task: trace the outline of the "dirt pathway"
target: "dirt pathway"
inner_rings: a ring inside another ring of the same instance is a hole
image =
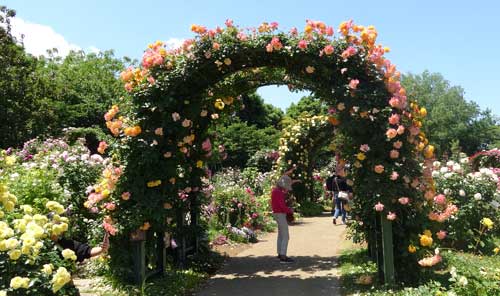
[[[300,224],[290,227],[290,241],[288,251],[288,255],[297,261],[291,264],[281,264],[276,257],[276,239],[277,233],[268,234],[258,243],[229,259],[226,265],[214,276],[208,282],[197,295],[202,296],[217,296],[236,295],[240,296],[253,295],[262,296],[273,295],[306,296],[326,295],[331,296],[340,295],[336,266],[337,266],[336,257],[342,249],[349,245],[344,239],[345,233],[345,226],[333,226],[330,215],[321,217],[304,218]]]

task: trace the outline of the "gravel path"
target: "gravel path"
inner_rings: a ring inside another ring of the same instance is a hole
[[[276,257],[276,239],[277,233],[271,233],[262,238],[262,240],[229,259],[217,274],[210,279],[196,296],[217,296],[236,295],[240,296],[253,295],[259,296],[276,295],[298,296],[303,295],[311,296],[322,295],[334,296],[340,295],[339,282],[336,268],[337,264],[336,257],[342,249],[348,247],[349,243],[345,241],[345,226],[332,225],[332,218],[326,215],[321,217],[303,218],[300,224],[290,227],[290,239],[288,251],[288,255],[297,261],[291,264],[281,264]]]

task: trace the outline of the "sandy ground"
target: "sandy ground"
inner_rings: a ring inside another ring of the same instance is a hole
[[[296,296],[305,295],[309,296],[324,295],[332,296],[340,294],[336,257],[342,249],[349,247],[349,243],[344,240],[346,230],[345,226],[332,225],[332,217],[326,215],[321,217],[303,218],[300,224],[290,227],[290,239],[288,251],[288,255],[297,261],[291,264],[282,264],[276,257],[276,239],[277,233],[271,233],[261,238],[260,242],[254,244],[231,257],[223,267],[208,282],[196,295],[201,296],[216,296],[236,295],[240,296],[253,295],[263,296],[268,295],[287,295]]]

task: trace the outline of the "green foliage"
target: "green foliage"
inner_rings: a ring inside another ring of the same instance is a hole
[[[466,101],[464,90],[459,86],[451,86],[449,81],[445,80],[441,74],[426,71],[421,74],[408,74],[403,76],[402,83],[406,90],[409,99],[417,100],[419,104],[427,108],[427,118],[423,127],[423,130],[428,137],[430,142],[436,145],[440,153],[449,153],[451,149],[450,143],[454,140],[458,140],[463,151],[469,154],[473,153],[500,139],[500,134],[497,125],[498,119],[492,114],[490,110],[481,111],[479,107],[476,103],[470,101]]]
[[[3,120],[0,124],[0,147],[18,146],[28,139],[40,136],[58,136],[62,134],[62,129],[68,127],[84,127],[99,126],[104,129],[102,116],[110,105],[125,93],[117,77],[120,70],[124,68],[126,61],[114,57],[112,50],[96,54],[92,53],[87,54],[82,51],[72,52],[64,58],[53,56],[50,52],[48,57],[34,57],[26,53],[20,40],[16,40],[11,34],[10,25],[10,18],[14,16],[15,12],[2,6],[0,21],[0,68],[3,69],[0,79],[0,116]]]
[[[237,112],[236,116],[240,118],[241,121],[246,122],[250,126],[255,125],[259,128],[274,127],[279,129],[281,125],[281,121],[283,117],[283,111],[273,105],[264,103],[263,98],[255,92],[251,93],[245,94],[242,95],[242,103],[244,108]]]
[[[15,11],[7,8],[4,6],[0,6],[0,69],[2,69],[2,75],[0,75],[0,118],[2,118],[0,125],[0,147],[6,147],[18,145],[32,136],[33,134],[30,129],[30,123],[32,120],[32,115],[35,111],[37,107],[36,97],[35,93],[34,86],[38,84],[38,80],[35,74],[37,62],[35,58],[26,55],[22,46],[18,45],[16,39],[11,35],[10,19],[15,16]]]
[[[443,255],[445,264],[440,271],[429,271],[414,287],[409,287],[403,283],[394,287],[388,287],[381,284],[377,280],[377,271],[376,264],[371,262],[365,249],[344,252],[340,257],[340,265],[342,285],[344,293],[348,295],[354,294],[364,296],[380,296],[384,295],[411,296],[441,296],[458,295],[462,296],[489,295],[498,295],[500,292],[500,287],[498,283],[498,278],[500,275],[500,256],[484,257],[455,252],[445,252]]]
[[[286,116],[296,120],[300,117],[308,117],[320,115],[326,115],[328,110],[327,106],[324,101],[318,99],[313,96],[304,96],[296,103],[298,104],[293,103],[287,108],[286,112]]]
[[[250,158],[247,163],[247,167],[253,167],[257,169],[258,171],[263,172],[268,172],[272,170],[273,166],[275,166],[277,160],[279,156],[279,153],[275,150],[267,149],[263,149],[265,150],[260,150],[253,154]]]
[[[228,155],[227,159],[222,160],[222,167],[238,167],[242,168],[256,152],[265,149],[275,149],[277,148],[280,132],[273,127],[268,127],[260,129],[255,126],[251,126],[244,122],[236,122],[227,126],[217,127],[217,143],[223,144]]]
[[[321,215],[324,211],[324,208],[322,204],[317,202],[313,202],[306,200],[302,202],[301,202],[299,207],[298,210],[301,215],[307,217],[317,216]]]

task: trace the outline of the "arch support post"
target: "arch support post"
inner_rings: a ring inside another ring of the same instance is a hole
[[[383,265],[384,283],[392,286],[395,282],[394,259],[393,236],[392,227],[392,223],[385,217],[381,216],[381,221],[382,237],[383,259]]]

